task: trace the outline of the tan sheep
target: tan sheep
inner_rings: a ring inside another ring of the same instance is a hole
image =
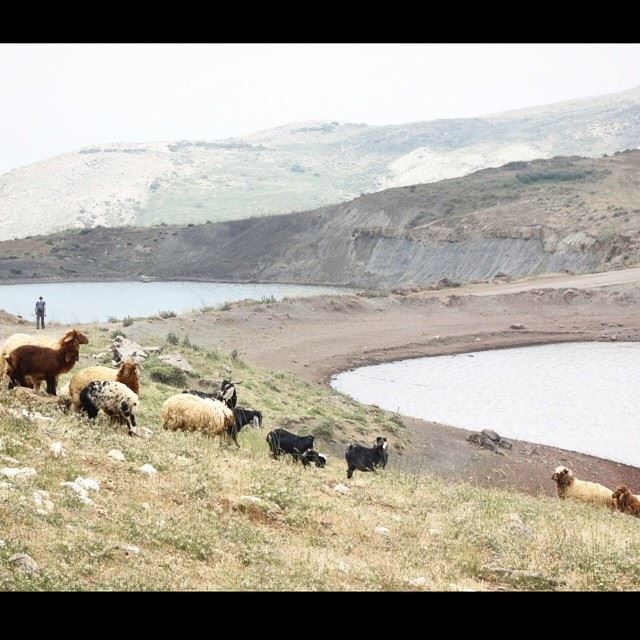
[[[69,395],[71,399],[72,405],[77,412],[81,411],[80,395],[84,387],[93,381],[116,381],[124,384],[140,397],[140,382],[137,363],[131,359],[126,359],[120,366],[118,370],[103,366],[94,366],[85,368],[77,372],[71,379],[69,383]]]
[[[584,481],[576,479],[572,471],[564,466],[557,466],[551,480],[556,481],[557,493],[558,497],[563,499],[568,497],[587,502],[604,505],[614,509],[613,493],[610,489],[598,483]]]
[[[170,397],[162,405],[163,428],[171,430],[200,431],[210,436],[224,436],[228,439],[234,425],[234,414],[225,404],[217,400],[205,399],[189,394],[180,393]]]

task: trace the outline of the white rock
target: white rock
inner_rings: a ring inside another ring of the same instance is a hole
[[[121,462],[127,461],[126,460],[125,456],[121,450],[117,449],[111,449],[108,453],[107,455],[112,459]]]
[[[245,506],[253,505],[259,507],[259,508],[268,512],[280,512],[281,510],[280,506],[270,501],[264,499],[257,496],[247,495],[249,496],[240,496],[238,503],[242,506],[247,507]]]
[[[422,576],[419,576],[414,578],[407,580],[408,584],[412,586],[424,586],[428,584],[428,581],[426,577]]]
[[[36,477],[37,473],[35,469],[30,467],[16,468],[6,467],[0,469],[0,474],[8,478],[18,481],[27,480]]]
[[[349,570],[349,565],[346,563],[342,561],[340,561],[337,566],[338,570],[344,573],[347,573]]]
[[[144,510],[149,511],[151,508],[150,504],[147,502],[143,502],[141,505],[141,506]]]
[[[11,483],[2,481],[4,482],[0,482],[0,490],[11,490],[15,489],[15,485]]]
[[[388,528],[381,526],[379,526],[375,528],[375,532],[381,535],[388,536],[390,535],[390,532]]]
[[[139,468],[139,472],[149,476],[153,476],[157,474],[157,470],[150,464],[146,463]]]
[[[30,556],[26,554],[14,554],[9,558],[9,562],[13,563],[21,570],[26,572],[35,573],[39,571],[39,567],[37,563]]]
[[[76,493],[80,501],[86,504],[94,505],[95,503],[88,495],[88,491],[83,487],[82,487],[75,482],[61,482],[60,486],[69,488]]]
[[[150,439],[153,435],[153,431],[145,427],[138,427],[137,430],[138,435],[146,439]]]
[[[428,533],[433,536],[437,536],[441,534],[441,532],[439,529],[435,528],[430,528],[429,530],[428,528]]]
[[[180,354],[175,352],[168,353],[158,356],[158,359],[163,362],[189,373],[193,373],[193,368],[187,360]]]
[[[48,515],[53,510],[54,506],[53,502],[49,498],[49,492],[42,490],[35,490],[32,495],[33,500],[36,507],[36,512],[42,515]]]
[[[84,478],[79,476],[75,479],[75,483],[87,491],[91,491],[92,490],[98,492],[100,491],[100,484],[97,480],[89,478]]]
[[[141,550],[138,546],[134,545],[122,545],[120,548],[128,555],[140,555],[141,551]]]
[[[0,539],[0,548],[2,548],[6,547],[6,542],[4,540]]]
[[[65,451],[61,442],[55,442],[50,444],[50,450],[53,456],[57,458],[62,457],[66,455]]]
[[[346,494],[349,493],[350,489],[345,485],[341,483],[338,483],[333,487],[335,491],[342,494]]]
[[[4,455],[0,455],[0,459],[5,462],[9,464],[15,465],[19,465],[20,463],[18,460],[10,456]]]

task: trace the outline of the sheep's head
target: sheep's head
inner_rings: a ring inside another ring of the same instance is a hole
[[[615,505],[616,502],[620,510],[623,510],[629,505],[631,496],[632,495],[629,489],[624,485],[619,485],[613,493],[612,496]]]
[[[76,329],[72,329],[67,331],[64,335],[62,339],[62,343],[65,344],[72,342],[77,345],[84,344],[88,344],[89,340],[87,336],[83,333]]]
[[[574,479],[574,475],[571,470],[564,466],[557,466],[554,473],[551,478],[557,483],[558,487],[565,487],[569,485]]]
[[[138,368],[138,364],[132,359],[128,358],[121,363],[118,373],[118,381],[122,382],[122,381],[126,380],[130,381],[139,380]]]

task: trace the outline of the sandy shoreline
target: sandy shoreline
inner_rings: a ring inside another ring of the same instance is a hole
[[[573,288],[547,288],[548,278],[517,285],[518,292],[501,293],[504,284],[435,291],[409,291],[388,295],[351,295],[290,300],[267,304],[238,304],[226,311],[195,312],[169,319],[151,318],[139,320],[125,330],[129,337],[146,345],[157,343],[171,331],[202,346],[237,352],[243,360],[260,367],[293,372],[309,382],[327,385],[332,375],[356,367],[408,358],[562,342],[587,341],[640,341],[640,288],[634,283],[578,289],[582,276],[573,276]],[[554,467],[564,463],[584,478],[600,482],[612,488],[624,481],[636,493],[640,492],[640,469],[578,453],[514,440],[514,448],[501,456],[466,442],[466,430],[411,418],[404,418],[409,446],[403,456],[392,453],[393,465],[412,473],[428,473],[488,486],[514,488],[531,493],[554,494],[554,485],[550,478]],[[5,321],[0,327],[0,337],[31,329],[31,325],[15,325]],[[343,457],[344,445],[329,447],[336,456]],[[512,329],[511,325],[522,325],[524,329]]]

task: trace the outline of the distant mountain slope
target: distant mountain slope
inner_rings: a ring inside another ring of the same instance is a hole
[[[218,221],[299,211],[344,201],[380,189],[462,176],[482,168],[499,166],[507,162],[563,155],[595,156],[640,146],[640,88],[621,93],[475,118],[433,121],[384,126],[330,122],[298,123],[219,142],[187,141],[171,143],[101,144],[16,169],[0,176],[0,240],[77,227],[132,225]]]
[[[89,229],[0,243],[0,280],[84,279],[131,279],[143,275],[163,279],[194,279],[347,284],[372,287],[435,283],[443,278],[461,282],[490,279],[501,272],[513,276],[563,271],[586,272],[640,264],[640,151],[630,151],[599,159],[565,157],[508,164],[500,168],[479,171],[469,176],[432,183],[385,190],[336,205],[305,212],[200,225]]]

